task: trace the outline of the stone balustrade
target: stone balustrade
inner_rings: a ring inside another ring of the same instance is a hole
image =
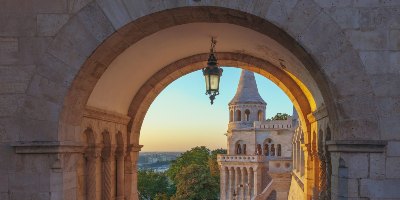
[[[265,162],[267,158],[266,156],[254,155],[223,155],[219,154],[217,158],[218,161],[221,162],[252,162],[256,163]]]
[[[292,122],[291,117],[287,119],[289,120],[279,120],[261,121],[255,121],[253,125],[254,128],[261,129],[292,129]]]

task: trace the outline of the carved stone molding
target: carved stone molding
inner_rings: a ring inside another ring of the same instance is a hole
[[[38,141],[34,142],[17,142],[12,144],[13,148],[14,147],[17,154],[49,154],[68,153],[83,153],[86,146],[82,143],[70,142],[57,142],[41,141]]]
[[[307,119],[308,119],[310,123],[312,123],[316,121],[318,121],[328,116],[328,113],[326,107],[323,105],[318,108],[318,109],[311,113],[307,115]]]
[[[85,108],[84,117],[89,118],[96,119],[104,121],[116,123],[125,125],[129,125],[128,124],[131,118],[129,116],[118,113],[113,112],[104,110],[97,108],[88,106]]]
[[[385,148],[387,144],[387,141],[377,140],[341,140],[337,141],[327,141],[326,144],[328,147],[328,151],[331,152],[350,152],[369,153],[381,153],[385,151]]]

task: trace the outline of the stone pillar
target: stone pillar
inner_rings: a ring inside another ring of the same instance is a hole
[[[251,200],[253,198],[254,186],[253,188],[254,180],[254,173],[251,167],[248,172],[248,180],[249,188],[248,186],[249,194],[249,198],[247,199]]]
[[[115,187],[115,182],[112,177],[112,164],[115,158],[115,148],[111,147],[104,147],[102,153],[102,200],[112,200],[114,199],[114,195],[111,188]]]
[[[97,168],[97,164],[100,160],[100,152],[99,148],[91,147],[86,151],[85,155],[86,161],[86,195],[87,199],[93,199],[95,200],[101,198],[97,194],[97,190],[100,186],[100,182],[97,176],[98,169]]]
[[[137,183],[137,163],[139,151],[141,150],[142,146],[143,145],[128,145],[125,158],[125,171],[124,169],[125,177],[124,179],[125,183],[125,195],[124,195],[126,200],[137,200],[138,198]]]
[[[234,181],[235,183],[235,173],[234,168],[229,168],[229,177],[228,196],[227,198],[229,199],[233,199]]]
[[[227,195],[227,181],[226,181],[228,177],[226,173],[226,170],[224,166],[223,165],[220,169],[220,199],[222,200],[226,200],[227,198],[226,193]]]
[[[245,183],[246,183],[245,178],[245,172],[244,168],[241,168],[241,183],[240,181],[241,189],[240,187],[241,198],[239,198],[244,200],[246,196],[245,189],[247,187]]]
[[[254,196],[256,196],[262,192],[261,190],[262,182],[262,175],[261,168],[259,165],[258,167],[254,169],[254,186],[253,184],[254,190]]]
[[[236,197],[235,200],[239,200],[240,198],[241,193],[239,187],[238,187],[241,181],[241,172],[240,168],[236,168],[235,171],[235,180],[234,189],[236,193]]]
[[[116,170],[117,176],[116,174],[117,184],[116,182],[117,190],[117,196],[116,200],[124,200],[125,198],[125,169],[124,171],[125,165],[125,153],[123,148],[118,148],[116,154]]]

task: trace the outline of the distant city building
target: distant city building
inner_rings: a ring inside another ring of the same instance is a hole
[[[228,150],[226,155],[218,155],[218,161],[221,171],[221,191],[220,200],[244,199],[248,200],[260,197],[264,194],[276,195],[276,199],[287,199],[290,187],[292,166],[292,138],[298,128],[297,112],[293,109],[293,117],[289,116],[286,120],[265,120],[265,116],[267,103],[261,97],[259,93],[253,72],[243,70],[240,79],[236,94],[229,104],[229,122],[227,134],[227,144]]]

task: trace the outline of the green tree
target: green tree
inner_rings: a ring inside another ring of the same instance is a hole
[[[174,187],[169,181],[168,177],[163,173],[155,172],[151,170],[142,170],[138,171],[138,184],[139,198],[142,200],[151,200],[156,199],[161,200],[165,200],[167,199],[175,193],[174,188]]]
[[[172,198],[172,200],[214,200],[218,199],[219,189],[219,185],[217,181],[212,176],[208,167],[203,165],[194,164],[190,164],[190,165],[183,168],[181,172],[176,175],[176,180],[178,180],[177,189],[176,194]]]
[[[217,178],[218,184],[219,182],[220,173],[218,164],[217,159],[217,154],[226,154],[227,152],[227,150],[223,149],[218,149],[211,151],[211,154],[208,161],[208,166],[209,164],[211,174],[212,176]]]
[[[195,164],[203,166],[207,166],[210,153],[210,150],[204,146],[200,146],[202,147],[195,147],[188,151],[184,153],[174,161],[172,161],[169,170],[167,171],[167,175],[169,176],[171,180],[173,180],[176,185],[177,183],[176,177],[182,170],[182,169],[192,164]]]
[[[274,120],[286,120],[291,116],[285,113],[278,113],[273,117],[269,119]]]

